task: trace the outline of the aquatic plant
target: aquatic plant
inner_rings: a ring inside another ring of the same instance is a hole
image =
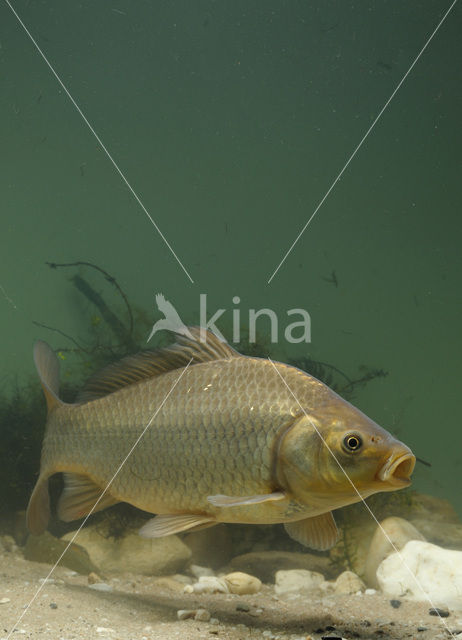
[[[15,510],[24,508],[27,503],[35,482],[44,430],[46,415],[46,409],[42,391],[37,384],[31,382],[21,387],[16,383],[3,389],[3,393],[0,397],[0,423],[1,445],[3,453],[0,468],[0,504],[3,518],[8,518]],[[62,390],[62,398],[68,402],[75,393],[68,386],[64,386]]]
[[[361,574],[364,560],[364,547],[361,542],[371,536],[376,524],[369,511],[361,502],[344,507],[335,512],[335,517],[340,533],[340,540],[329,552],[332,566],[337,574],[344,570],[348,570]],[[396,492],[377,493],[367,498],[365,502],[379,522],[390,516],[408,518],[413,508],[415,501],[416,492],[411,489],[404,489]]]
[[[350,400],[354,397],[356,390],[364,386],[368,383],[375,379],[387,376],[388,372],[382,369],[372,368],[362,364],[358,368],[359,373],[358,377],[352,378],[338,368],[331,364],[319,361],[306,356],[301,357],[290,359],[289,363],[301,369],[320,380],[326,384],[344,398]]]

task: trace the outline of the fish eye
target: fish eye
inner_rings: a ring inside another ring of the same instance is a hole
[[[361,448],[362,444],[362,440],[359,435],[355,434],[349,434],[343,438],[343,443],[344,449],[349,452],[356,452]]]

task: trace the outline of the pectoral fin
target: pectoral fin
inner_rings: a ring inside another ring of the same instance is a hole
[[[284,525],[289,536],[298,542],[313,549],[322,551],[331,548],[337,542],[339,534],[331,511],[317,516],[298,521],[287,523]]]
[[[272,501],[281,500],[285,498],[285,494],[281,492],[274,492],[269,494],[238,497],[232,496],[220,495],[208,496],[207,498],[208,502],[215,506],[222,507],[228,507],[257,504]]]
[[[143,525],[139,531],[140,536],[148,538],[158,538],[182,532],[191,529],[197,530],[218,524],[214,518],[200,515],[190,514],[176,514],[174,515],[158,515],[153,518]]]
[[[67,522],[81,518],[87,515],[91,511],[96,512],[120,502],[107,492],[98,500],[103,493],[103,489],[97,485],[87,476],[73,473],[64,473],[65,487],[58,503],[57,510],[58,517],[62,520]]]

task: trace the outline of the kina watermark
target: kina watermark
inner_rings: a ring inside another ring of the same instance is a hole
[[[207,306],[207,294],[201,293],[199,297],[199,326],[201,330],[201,340],[206,342],[206,332],[211,331],[223,342],[228,342],[216,325],[219,320],[231,318],[232,332],[232,343],[239,343],[242,338],[242,326],[246,327],[246,337],[251,345],[257,342],[257,324],[261,328],[270,328],[271,343],[276,343],[280,341],[282,334],[285,341],[292,344],[311,343],[311,317],[308,311],[302,308],[293,308],[286,311],[283,323],[275,311],[269,308],[256,309],[250,308],[245,318],[239,307],[241,300],[239,296],[232,297],[233,309],[220,308],[216,310],[210,318]],[[168,330],[192,338],[194,338],[171,302],[167,300],[163,294],[159,293],[155,296],[157,307],[164,317],[155,322],[147,340],[149,342],[156,333],[161,330]]]

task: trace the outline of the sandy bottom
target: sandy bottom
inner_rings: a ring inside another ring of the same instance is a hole
[[[397,609],[392,607],[389,600],[380,595],[332,596],[316,599],[302,597],[289,601],[277,599],[271,586],[266,584],[260,594],[247,596],[217,594],[209,595],[186,594],[171,591],[156,584],[152,577],[127,574],[106,580],[114,591],[102,592],[91,589],[85,576],[74,575],[65,567],[58,567],[52,576],[52,582],[44,585],[40,592],[36,595],[50,566],[27,561],[15,554],[5,553],[0,556],[0,637],[63,640],[81,639],[90,640],[146,640],[169,639],[193,640],[218,637],[223,640],[274,638],[297,640],[329,638],[404,639],[433,640],[450,637],[449,629],[453,634],[462,633],[462,614],[452,614],[444,619],[447,629],[439,618],[429,615],[429,604],[404,602]],[[177,619],[177,610],[206,608],[216,620],[212,623]]]

